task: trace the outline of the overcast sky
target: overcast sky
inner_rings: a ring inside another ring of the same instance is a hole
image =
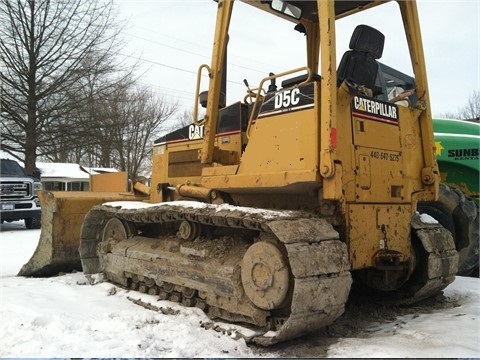
[[[147,84],[167,96],[168,101],[178,101],[182,109],[189,110],[193,108],[197,69],[202,63],[210,64],[210,60],[217,4],[212,0],[115,0],[120,10],[120,19],[128,19],[125,40],[127,45],[123,52],[127,62],[139,57],[143,73],[142,83]],[[450,112],[456,112],[466,104],[473,91],[480,89],[480,0],[453,1],[419,0],[418,4],[429,83],[432,112],[434,116]],[[246,93],[243,79],[247,79],[251,87],[256,87],[269,72],[279,72],[305,65],[303,35],[293,30],[294,24],[277,20],[238,1],[235,5],[230,34],[227,102],[231,103],[243,99]],[[406,53],[406,47],[399,17],[394,16],[397,12],[397,5],[393,3],[372,10],[376,12],[338,21],[337,30],[337,63],[347,47],[349,39],[355,26],[362,23],[375,27],[386,35],[385,49],[381,61],[412,76],[412,72]],[[206,89],[209,83],[203,78],[201,89]]]

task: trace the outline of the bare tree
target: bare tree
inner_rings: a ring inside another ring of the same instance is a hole
[[[47,136],[52,136],[52,140],[47,142],[39,148],[38,154],[43,158],[55,162],[69,162],[89,164],[93,162],[98,166],[110,167],[108,153],[106,153],[104,161],[99,164],[95,155],[96,150],[105,148],[104,144],[109,144],[109,137],[102,137],[105,133],[105,127],[110,124],[116,128],[117,124],[112,124],[105,109],[104,103],[109,100],[120,90],[135,86],[136,79],[132,74],[120,71],[109,62],[97,61],[95,67],[91,66],[91,71],[81,78],[74,88],[67,92],[67,96],[71,97],[73,101],[79,98],[83,99],[69,112],[68,117],[61,119],[53,124],[56,128],[51,131],[47,129]],[[75,124],[75,128],[72,132],[72,124]]]
[[[178,129],[184,127],[193,123],[193,109],[191,110],[184,110],[181,114],[177,116],[173,122],[173,127],[174,129]]]
[[[1,149],[25,163],[26,172],[30,173],[34,171],[38,148],[61,140],[66,127],[71,133],[77,126],[71,122],[75,117],[70,117],[86,97],[84,92],[73,93],[75,89],[80,89],[85,77],[101,64],[112,60],[119,49],[119,30],[116,26],[114,9],[112,1],[86,0],[79,1],[75,0],[52,1],[48,0],[0,0],[0,58],[2,93],[2,107],[3,113],[1,129],[2,136]]]
[[[480,122],[480,91],[476,90],[478,91],[473,91],[472,95],[469,98],[466,105],[461,108],[455,113],[444,113],[439,115],[439,117],[461,119],[476,122]]]
[[[478,122],[480,122],[480,91],[474,91],[470,97],[466,105],[461,109],[460,116],[463,119]]]
[[[133,180],[142,172],[150,168],[151,150],[154,140],[158,137],[160,132],[165,131],[167,122],[176,111],[179,106],[175,103],[167,103],[163,97],[146,88],[134,87],[120,87],[104,104],[103,108],[105,128],[98,132],[105,139],[110,139],[99,143],[103,147],[96,152],[105,156],[101,156],[102,166],[112,165],[128,173]],[[109,163],[105,162],[108,157]]]

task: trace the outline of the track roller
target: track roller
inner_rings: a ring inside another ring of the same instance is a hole
[[[190,241],[194,240],[197,236],[199,236],[201,231],[201,227],[199,223],[183,220],[185,221],[182,221],[179,227],[179,233],[180,237],[184,240]]]

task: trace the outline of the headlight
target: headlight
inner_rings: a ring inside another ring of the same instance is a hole
[[[34,182],[33,187],[34,196],[37,196],[37,194],[39,190],[42,190],[42,186],[41,182]]]

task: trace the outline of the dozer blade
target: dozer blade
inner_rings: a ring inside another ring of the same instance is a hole
[[[44,277],[53,276],[61,272],[69,272],[82,269],[78,248],[80,243],[80,231],[85,215],[93,206],[112,201],[140,201],[146,198],[137,196],[132,193],[106,192],[56,192],[40,191],[39,196],[42,214],[41,219],[41,233],[38,245],[30,260],[20,270],[17,276],[25,276]]]

